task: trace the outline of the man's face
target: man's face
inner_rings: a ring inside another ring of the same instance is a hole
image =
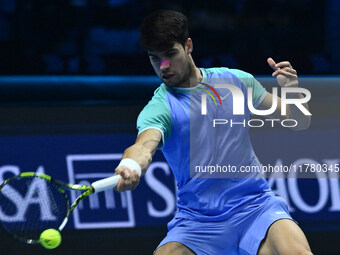
[[[189,81],[191,72],[191,68],[188,55],[186,51],[180,43],[175,43],[171,48],[165,51],[160,52],[154,51],[147,51],[152,65],[158,77],[169,87],[178,86],[178,87]]]

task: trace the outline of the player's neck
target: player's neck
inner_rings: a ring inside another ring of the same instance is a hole
[[[203,75],[200,69],[198,68],[197,68],[191,55],[189,56],[190,60],[191,69],[192,71],[190,77],[189,83],[189,87],[193,87],[197,85],[197,82],[201,82],[203,78]]]
[[[188,79],[180,85],[177,87],[188,88],[193,87],[197,85],[197,83],[202,81],[203,77],[203,75],[200,69],[196,67],[196,66],[193,60],[190,55],[190,74],[188,75]]]
[[[202,71],[198,68],[195,65],[194,70],[194,74],[191,78],[190,85],[190,87],[194,87],[195,86],[200,82],[202,81],[203,77]]]

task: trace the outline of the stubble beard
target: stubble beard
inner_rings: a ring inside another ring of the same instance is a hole
[[[190,86],[190,79],[193,72],[193,70],[192,66],[191,66],[189,61],[188,60],[186,71],[182,78],[175,84],[172,86],[179,87],[184,87],[189,84],[189,88]]]

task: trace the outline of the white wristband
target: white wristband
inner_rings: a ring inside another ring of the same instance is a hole
[[[123,159],[122,159],[118,166],[118,167],[120,166],[124,166],[130,169],[131,170],[136,170],[139,176],[141,176],[141,168],[139,164],[134,160],[130,158],[125,158]]]

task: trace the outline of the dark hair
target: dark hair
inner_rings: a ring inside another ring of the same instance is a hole
[[[141,27],[140,34],[140,38],[142,47],[146,50],[153,51],[164,51],[170,48],[177,42],[181,44],[184,47],[187,40],[189,36],[188,27],[188,22],[186,16],[179,12],[174,11],[170,10],[159,10],[152,13],[145,18]]]

